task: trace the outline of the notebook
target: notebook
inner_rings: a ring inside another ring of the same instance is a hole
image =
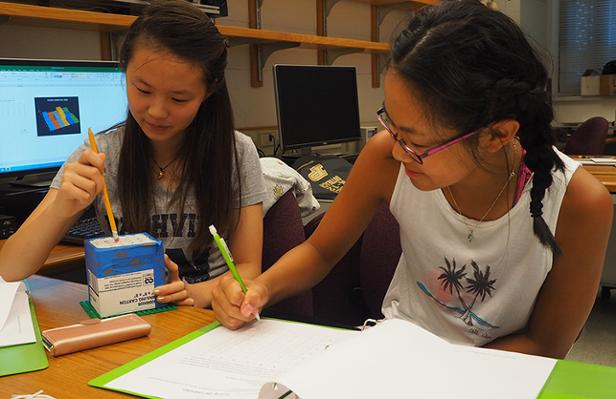
[[[23,283],[6,283],[0,277],[0,376],[38,370],[48,367],[48,360],[42,342],[41,335],[32,301]]]
[[[230,331],[214,323],[91,381],[90,385],[150,398],[181,398],[224,397],[242,399],[343,398],[406,397],[412,389],[413,397],[500,398],[534,398],[539,395],[556,362],[552,359],[486,349],[453,345],[409,322],[400,320],[388,320],[363,332],[269,319],[265,319],[237,331]]]

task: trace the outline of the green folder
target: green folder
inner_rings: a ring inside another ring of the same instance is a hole
[[[616,397],[616,368],[606,366],[563,360],[559,360],[552,371],[538,398],[541,399],[578,399],[582,398],[603,399],[612,399]]]
[[[20,373],[44,369],[48,367],[48,359],[42,343],[41,333],[38,323],[32,298],[28,294],[31,316],[35,332],[36,342],[32,343],[12,346],[0,348],[0,376]]]
[[[616,391],[616,368],[606,366],[563,360],[558,360],[540,393],[537,399],[614,399]],[[184,344],[220,326],[220,322],[215,322],[155,350],[90,381],[88,385],[100,388],[114,390],[151,399],[162,399],[158,397],[145,395],[140,393],[106,387],[107,383]]]
[[[119,367],[88,382],[88,385],[99,388],[114,390],[137,396],[153,399],[162,399],[158,397],[145,395],[141,393],[107,387],[106,384],[119,377],[129,372],[182,345],[199,337],[221,325],[219,322],[214,322],[176,340]]]

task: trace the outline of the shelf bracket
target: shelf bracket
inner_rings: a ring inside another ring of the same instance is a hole
[[[362,52],[361,50],[348,48],[350,49],[332,49],[324,50],[325,52],[324,57],[324,65],[332,65],[336,59],[340,57],[341,56],[349,54]]]
[[[233,45],[239,45],[249,43],[250,61],[251,87],[259,88],[263,86],[263,70],[268,59],[274,52],[285,49],[296,47],[300,44],[291,42],[278,42],[261,44],[257,44],[253,41],[237,40],[232,40]],[[264,0],[248,0],[249,22],[249,27],[255,29],[261,29],[262,25],[262,16],[261,12]]]
[[[371,41],[380,41],[380,28],[386,16],[391,12],[395,10],[402,9],[408,9],[409,6],[408,3],[394,3],[396,4],[376,5],[371,5]]]
[[[371,40],[376,42],[380,41],[380,28],[386,16],[391,12],[398,9],[408,9],[409,5],[407,1],[406,3],[399,3],[383,5],[371,5]],[[372,53],[371,59],[372,88],[380,88],[380,77],[386,66],[388,61],[388,57],[382,54]],[[415,11],[417,8],[414,4],[410,10]]]
[[[264,0],[248,0],[249,16],[249,27],[252,28],[261,29],[262,25],[262,8]]]
[[[327,36],[327,19],[332,9],[340,0],[316,0],[317,26],[317,32],[316,32],[318,36]],[[317,63],[320,65],[331,65],[332,61],[329,61],[328,51],[332,51],[333,50],[321,49],[317,49]],[[334,57],[335,60],[339,55]]]
[[[372,53],[371,56],[371,61],[372,83],[372,88],[380,88],[380,78],[383,72],[387,66],[389,61],[389,56],[385,54]]]
[[[400,9],[407,9],[408,11],[409,6],[408,2],[406,3],[400,3],[381,5],[371,6],[376,9],[377,17],[377,28],[379,32],[382,24],[386,16],[392,11]]]
[[[291,42],[274,42],[276,43],[260,44],[251,44],[250,47],[251,73],[251,87],[263,87],[263,70],[268,59],[274,52],[290,48],[296,47],[300,44]]]
[[[317,0],[317,35],[322,36],[327,36],[327,19],[332,9],[340,0]]]

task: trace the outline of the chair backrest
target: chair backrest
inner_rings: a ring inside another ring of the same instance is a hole
[[[379,318],[383,317],[381,310],[382,301],[388,288],[400,257],[401,251],[398,224],[384,203],[377,211],[362,236],[324,279],[312,289],[314,318],[318,322],[329,322],[356,325],[360,324],[367,318]],[[306,235],[309,236],[319,223],[320,217],[312,220],[306,227]]]
[[[363,234],[360,256],[360,283],[362,295],[367,309],[367,318],[379,319],[383,317],[381,310],[383,300],[392,279],[401,255],[401,249],[399,227],[398,223],[384,203],[377,211],[373,219]]]
[[[600,155],[604,154],[607,135],[609,127],[609,123],[604,117],[592,117],[581,124],[572,135],[567,142],[563,151],[567,154],[584,155]]]
[[[263,220],[263,244],[262,267],[264,272],[283,255],[288,251],[305,241],[304,228],[298,204],[291,190],[289,190],[279,198],[269,210]],[[265,309],[264,315],[272,316],[290,319],[307,320],[311,318],[313,314],[312,296],[311,292],[306,292],[280,302]]]

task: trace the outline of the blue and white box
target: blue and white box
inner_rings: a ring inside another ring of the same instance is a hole
[[[91,304],[97,311],[101,317],[116,315],[151,309],[157,307],[154,294],[154,287],[165,283],[166,279],[165,274],[164,251],[163,243],[146,233],[119,236],[121,241],[115,243],[112,237],[98,238],[88,240],[84,243],[88,285],[89,299]]]

